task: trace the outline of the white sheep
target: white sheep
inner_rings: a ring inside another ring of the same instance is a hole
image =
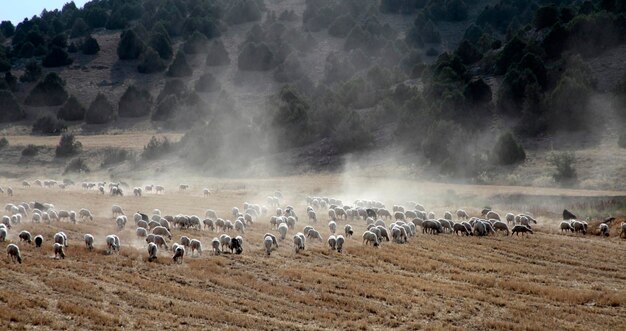
[[[120,248],[119,239],[116,235],[109,235],[105,237],[105,242],[107,246],[107,253],[111,255],[113,251],[119,251]]]
[[[560,228],[561,232],[566,231],[566,232],[569,231],[574,232],[574,229],[571,223],[567,221],[562,221],[560,224]]]
[[[54,242],[57,243],[61,244],[66,247],[69,247],[67,235],[63,232],[59,232],[54,235]]]
[[[330,221],[328,224],[329,230],[331,234],[335,234],[336,233],[336,229],[337,225],[335,221]]]
[[[0,229],[0,242],[4,242],[6,240],[7,236],[7,229],[3,227],[1,228]]]
[[[221,248],[221,250],[224,251],[224,247],[230,247],[231,237],[225,234],[223,234],[219,237]]]
[[[603,223],[599,225],[600,234],[608,237],[609,235],[609,226],[607,224]]]
[[[7,254],[10,260],[10,261],[15,263],[16,261],[21,264],[22,262],[22,258],[20,252],[20,250],[18,246],[14,244],[9,244],[7,247]]]
[[[24,230],[20,232],[18,236],[20,240],[20,242],[23,241],[25,241],[30,244],[32,243],[31,235],[29,231]]]
[[[122,215],[120,217],[119,215],[116,219],[117,230],[119,231],[123,230],[126,224],[127,220],[126,216]]]
[[[189,237],[185,236],[181,236],[180,241],[179,239],[180,244],[184,246],[185,247],[189,247],[190,245],[191,239]]]
[[[172,258],[174,262],[176,262],[180,264],[183,263],[183,259],[185,254],[185,250],[184,246],[177,246],[176,249]]]
[[[338,253],[342,253],[344,242],[345,244],[345,240],[343,236],[342,235],[338,235],[336,238],[336,249]]]
[[[267,256],[270,256],[273,244],[273,238],[269,236],[265,236],[264,239],[264,245]]]
[[[65,253],[63,247],[63,245],[58,243],[54,243],[53,248],[54,253],[55,255],[55,259],[59,258],[64,259],[65,257]]]
[[[497,231],[502,231],[506,232],[507,237],[510,233],[509,230],[507,223],[501,222],[502,221],[497,221],[492,224],[494,229]]]
[[[329,246],[331,250],[336,250],[336,237],[334,235],[330,235],[327,241]]]
[[[295,253],[297,253],[301,250],[304,250],[305,248],[305,237],[303,233],[298,233],[293,237],[294,241]]]
[[[377,234],[371,231],[365,231],[363,234],[363,243],[366,245],[370,243],[375,247],[379,246],[379,242]]]
[[[123,211],[122,207],[121,207],[117,205],[113,205],[111,209],[114,218],[118,216],[119,215],[125,215],[124,211]]]
[[[205,217],[213,220],[217,219],[217,215],[215,211],[211,209],[207,209],[205,213]]]
[[[318,240],[323,241],[322,237],[320,233],[314,229],[310,229],[307,235],[307,238],[316,239],[320,239]]]
[[[93,220],[93,216],[91,212],[87,209],[82,208],[79,212],[79,215],[84,222],[85,217],[86,218],[89,218],[92,222]]]
[[[172,236],[169,230],[166,230],[168,229],[160,225],[155,227],[152,230],[152,234],[164,236],[171,240]]]
[[[160,235],[154,235],[154,237],[153,242],[159,247],[163,247],[168,250],[168,246],[166,241],[164,237]]]
[[[158,249],[157,245],[153,243],[149,243],[147,248],[149,256],[148,259],[149,262],[151,262],[157,259],[157,255]]]
[[[202,251],[202,245],[200,241],[196,239],[192,239],[190,242],[190,245],[192,256],[194,256],[194,252],[195,252],[199,255],[197,256],[201,255]]]
[[[241,233],[245,233],[245,227],[244,223],[240,220],[236,220],[234,226],[235,226],[235,230]]]
[[[214,252],[214,255],[219,255],[220,253],[220,241],[218,238],[214,238],[211,242],[211,245]]]
[[[278,226],[278,230],[280,237],[281,240],[284,240],[288,231],[288,227],[287,224],[283,223],[282,223]]]
[[[350,224],[346,224],[344,227],[344,231],[346,238],[348,238],[352,236],[354,232],[352,226]]]
[[[84,237],[84,241],[87,249],[91,251],[94,247],[94,239],[93,235],[89,234],[85,234]]]

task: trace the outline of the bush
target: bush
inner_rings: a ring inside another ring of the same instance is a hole
[[[0,137],[0,149],[2,149],[8,146],[9,144],[9,142],[6,137],[2,137],[1,139]]]
[[[533,23],[536,29],[539,30],[554,25],[559,19],[559,11],[555,5],[551,5],[549,6],[545,6],[540,8],[536,11]]]
[[[244,46],[238,57],[238,69],[244,71],[266,71],[272,69],[274,66],[274,53],[270,49],[267,44],[261,43],[247,42]]]
[[[0,24],[0,31],[4,36],[8,38],[12,37],[15,31],[15,27],[14,26],[11,22],[7,20],[8,21],[2,21]]]
[[[188,92],[185,84],[182,80],[178,79],[171,79],[166,81],[163,88],[160,92],[157,98],[157,103],[162,102],[166,97],[170,95],[174,95],[181,99],[182,99],[184,95]]]
[[[99,93],[89,107],[86,112],[85,116],[85,120],[87,124],[103,124],[111,122],[114,118],[115,113],[113,106],[103,94]]]
[[[192,75],[193,71],[189,65],[183,52],[179,51],[176,55],[174,60],[167,71],[167,75],[171,77],[187,77]]]
[[[27,157],[31,157],[37,155],[39,151],[40,147],[32,144],[29,144],[22,150],[21,155]]]
[[[108,20],[108,16],[107,12],[103,9],[99,7],[92,6],[84,10],[84,14],[85,22],[92,28],[100,28],[105,26]]]
[[[152,97],[148,91],[136,88],[134,85],[129,85],[127,89],[120,99],[118,107],[118,113],[120,117],[141,117],[150,114],[152,106]]]
[[[169,95],[164,97],[162,101],[157,105],[151,117],[152,121],[162,121],[170,119],[177,110],[178,106],[178,98],[174,95]]]
[[[577,181],[577,173],[574,166],[575,162],[575,154],[572,152],[565,152],[561,153],[552,153],[548,158],[549,163],[557,169],[552,175],[555,181],[563,186],[570,186],[574,185]]]
[[[71,53],[75,53],[79,50],[78,49],[75,43],[73,42],[72,41],[68,47],[68,52]]]
[[[171,41],[168,36],[164,33],[160,32],[156,32],[151,35],[149,43],[150,47],[154,49],[162,59],[168,60],[172,58],[173,54],[173,49],[171,43]]]
[[[139,65],[137,67],[138,72],[142,73],[147,74],[164,71],[166,67],[165,63],[156,51],[150,47],[148,47],[141,56]]]
[[[25,101],[25,105],[36,106],[57,106],[63,104],[67,99],[68,95],[64,88],[65,82],[54,72],[50,72],[45,76],[44,80],[39,82],[31,91]]]
[[[83,54],[87,55],[91,55],[96,54],[100,51],[100,48],[98,43],[96,39],[91,36],[88,36],[84,41],[81,48]]]
[[[188,54],[196,54],[205,52],[208,46],[209,41],[205,35],[197,31],[195,31],[187,40],[184,44],[183,47],[184,52]]]
[[[112,165],[121,163],[129,159],[134,158],[135,154],[132,152],[124,149],[116,148],[108,148],[104,150],[103,160],[100,167],[106,167]]]
[[[85,108],[74,96],[70,96],[68,99],[58,112],[57,114],[57,118],[67,121],[81,121],[85,119]]]
[[[340,38],[345,38],[350,32],[352,30],[356,23],[350,15],[344,15],[336,18],[333,22],[328,29],[328,33],[332,36]]]
[[[173,146],[172,145],[167,137],[163,137],[162,141],[154,136],[153,135],[148,144],[144,147],[142,155],[141,155],[143,159],[148,160],[152,160],[157,159],[163,156],[171,151]]]
[[[51,50],[45,56],[42,61],[42,65],[45,67],[56,67],[65,66],[71,64],[73,61],[69,56],[67,52],[61,48],[57,46],[53,46]]]
[[[621,133],[618,139],[618,146],[621,148],[626,148],[626,133]]]
[[[492,152],[492,155],[497,163],[501,165],[510,165],[525,161],[526,154],[523,148],[515,139],[511,132],[507,132],[499,137],[497,142]]]
[[[36,81],[41,77],[42,73],[42,67],[36,62],[38,61],[30,61],[26,64],[24,74],[20,77],[20,81],[23,82],[32,82]]]
[[[260,20],[261,16],[261,12],[256,0],[235,0],[230,2],[230,5],[226,11],[225,17],[225,21],[230,24],[238,24]]]
[[[464,92],[464,96],[467,101],[471,104],[481,104],[488,103],[492,101],[492,92],[490,87],[486,84],[482,78],[473,80],[466,85]]]
[[[64,175],[68,173],[86,173],[90,172],[90,169],[87,164],[83,158],[75,158],[69,162],[64,171],[63,174]]]
[[[32,133],[36,133],[48,135],[57,135],[61,134],[61,132],[67,130],[67,127],[63,120],[59,120],[51,114],[45,114],[37,118],[33,124],[32,129]]]
[[[141,41],[133,30],[125,30],[121,35],[120,41],[117,50],[118,58],[122,60],[137,59],[143,51],[145,47],[144,43]]]
[[[71,134],[63,134],[60,139],[59,143],[56,147],[55,152],[56,157],[65,157],[75,155],[82,151],[82,144],[78,141],[76,139],[74,135],[70,133]]]
[[[210,73],[205,73],[196,81],[195,86],[195,90],[198,92],[212,92],[216,91],[220,89],[220,85],[217,81],[215,77]]]
[[[208,48],[208,52],[206,60],[206,66],[218,66],[230,64],[231,61],[222,41],[220,40],[216,40],[210,43]]]
[[[90,32],[90,28],[89,27],[82,18],[77,18],[72,26],[70,37],[73,38],[81,37],[85,36]]]
[[[24,118],[25,114],[23,110],[17,102],[12,92],[7,90],[0,90],[0,103],[2,109],[0,111],[0,123],[4,123],[9,122],[20,120]]]

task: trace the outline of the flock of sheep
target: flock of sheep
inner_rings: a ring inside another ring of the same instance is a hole
[[[460,209],[453,213],[446,210],[440,218],[417,202],[408,202],[409,208],[395,204],[389,210],[379,201],[357,200],[351,205],[344,205],[341,200],[327,197],[307,197],[305,217],[309,224],[302,227],[302,231],[293,234],[293,247],[296,254],[305,249],[307,241],[325,242],[329,249],[342,253],[347,240],[354,236],[354,227],[350,224],[364,224],[366,228],[361,237],[364,245],[381,246],[385,241],[400,244],[406,243],[418,234],[418,226],[423,234],[452,234],[470,236],[480,236],[495,235],[499,232],[506,234],[524,235],[533,234],[532,224],[537,224],[537,220],[530,215],[508,213],[503,217],[491,209],[483,209],[480,215],[472,217],[464,210]],[[242,209],[234,206],[227,218],[232,217],[233,221],[219,217],[215,210],[209,208],[202,219],[196,215],[163,215],[159,209],[154,209],[151,215],[139,212],[131,214],[136,236],[144,241],[149,261],[157,260],[159,249],[171,250],[172,260],[181,264],[188,251],[193,256],[199,256],[203,253],[201,240],[182,235],[177,243],[172,243],[172,231],[205,230],[226,232],[212,239],[210,245],[215,256],[229,250],[231,254],[242,254],[246,229],[255,224],[261,218],[269,219],[269,225],[273,232],[263,234],[262,246],[268,256],[279,247],[279,242],[286,240],[289,232],[296,229],[301,220],[292,206],[281,207],[282,193],[277,192],[266,198],[267,206],[245,202]],[[0,224],[0,241],[6,241],[12,226],[22,223],[29,217],[33,224],[68,221],[74,223],[94,220],[94,214],[84,207],[78,211],[57,209],[51,203],[23,202],[16,204],[10,203],[5,206],[5,213]],[[564,211],[564,220],[560,225],[560,230],[586,234],[588,230],[588,223],[576,220],[574,214]],[[68,236],[63,232],[57,232],[53,238],[53,251],[56,258],[65,259],[68,245]],[[111,216],[118,232],[125,231],[129,217],[120,205],[112,205]],[[25,230],[18,233],[19,243],[34,244],[39,249],[45,240],[42,235],[33,236]],[[107,254],[119,252],[121,247],[120,238],[114,233],[103,238]],[[19,246],[15,243],[7,245],[7,253],[11,261],[22,262]],[[322,216],[327,220],[328,234],[326,239],[315,227]],[[95,237],[91,234],[83,234],[85,246],[89,251],[94,249]],[[85,190],[105,188],[106,182],[94,183],[82,183]],[[150,185],[134,190],[163,192],[162,186]],[[112,196],[124,193],[112,193],[117,189],[121,191],[121,183],[108,183]],[[606,222],[599,225],[599,233],[608,236],[609,227]],[[36,185],[50,187],[60,184],[47,181],[36,181]],[[622,224],[620,236],[626,235],[626,224]],[[337,233],[340,222],[344,222],[342,234]],[[181,185],[180,190],[188,189],[188,185]],[[230,235],[230,231],[236,232],[236,236]],[[269,208],[276,208],[272,214]]]

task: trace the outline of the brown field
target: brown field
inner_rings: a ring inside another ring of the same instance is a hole
[[[305,197],[311,195],[338,197],[350,204],[357,197],[382,200],[388,207],[412,200],[422,202],[437,213],[462,207],[474,214],[497,193],[514,193],[514,188],[442,185],[395,180],[369,180],[328,175],[258,180],[188,180],[192,187],[189,192],[178,192],[172,181],[165,195],[148,194],[140,198],[103,196],[76,187],[67,190],[35,188],[22,189],[17,182],[9,182],[16,190],[14,197],[0,196],[0,202],[43,201],[54,203],[58,210],[88,208],[97,215],[95,221],[74,225],[67,222],[34,225],[28,220],[10,230],[9,239],[14,242],[22,228],[46,238],[42,249],[19,243],[24,261],[21,265],[9,263],[5,255],[2,260],[0,303],[0,329],[86,329],[90,330],[176,328],[207,329],[396,329],[603,330],[620,330],[626,325],[626,240],[619,239],[614,225],[611,237],[563,235],[557,231],[558,220],[554,216],[564,206],[546,204],[539,208],[507,203],[515,211],[532,209],[539,220],[535,234],[528,237],[458,237],[449,233],[436,236],[419,233],[406,244],[384,243],[380,248],[364,247],[359,239],[365,227],[363,221],[353,221],[355,238],[347,240],[344,254],[333,253],[322,242],[308,241],[306,250],[296,255],[290,237],[309,223],[304,215]],[[148,263],[144,242],[135,237],[132,219],[119,235],[122,243],[121,254],[105,255],[103,242],[106,235],[116,232],[110,213],[111,204],[119,204],[130,214],[138,210],[150,214],[154,207],[166,214],[181,213],[203,215],[207,208],[215,209],[221,217],[227,218],[233,206],[240,206],[246,201],[263,204],[266,196],[278,189],[286,196],[281,205],[293,204],[301,220],[269,258],[261,247],[263,233],[271,231],[266,215],[246,230],[243,255],[211,255],[210,240],[220,234],[208,231],[173,230],[174,241],[184,235],[202,240],[205,252],[198,258],[186,257],[182,265],[172,264],[171,253],[160,249],[158,262]],[[54,260],[52,250],[52,236],[61,229],[70,236],[66,260]],[[524,192],[524,187],[517,192],[550,196],[621,195],[625,192],[559,191]],[[84,232],[96,236],[96,250],[89,253],[81,242]],[[330,234],[321,210],[317,228],[325,238]],[[218,190],[207,199],[200,192],[204,186]],[[340,221],[337,232],[343,232],[344,221]],[[446,202],[453,194],[455,203]]]
[[[166,137],[172,141],[177,141],[184,135],[179,133],[159,133],[143,132],[135,133],[125,132],[117,134],[76,135],[76,139],[82,143],[83,148],[87,149],[108,148],[106,147],[117,146],[124,148],[138,150],[143,149],[150,140],[152,136],[160,137]],[[12,145],[25,146],[31,144],[39,146],[54,147],[59,144],[60,136],[44,136],[22,135],[11,135],[9,138]]]

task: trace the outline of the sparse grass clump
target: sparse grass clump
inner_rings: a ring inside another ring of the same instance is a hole
[[[575,162],[575,154],[572,152],[565,152],[561,153],[552,153],[548,158],[549,163],[556,168],[553,177],[556,182],[563,186],[573,186],[577,181],[577,174],[576,170],[574,166]]]
[[[100,167],[106,167],[112,165],[118,164],[133,158],[136,157],[134,153],[128,150],[119,148],[107,148],[104,152],[104,157]]]
[[[27,157],[31,157],[37,155],[40,149],[40,146],[37,146],[33,144],[29,144],[22,150],[21,155]]]
[[[47,135],[58,135],[67,129],[67,126],[63,120],[60,120],[51,114],[45,114],[37,118],[33,124],[32,128],[32,132],[35,133]]]

